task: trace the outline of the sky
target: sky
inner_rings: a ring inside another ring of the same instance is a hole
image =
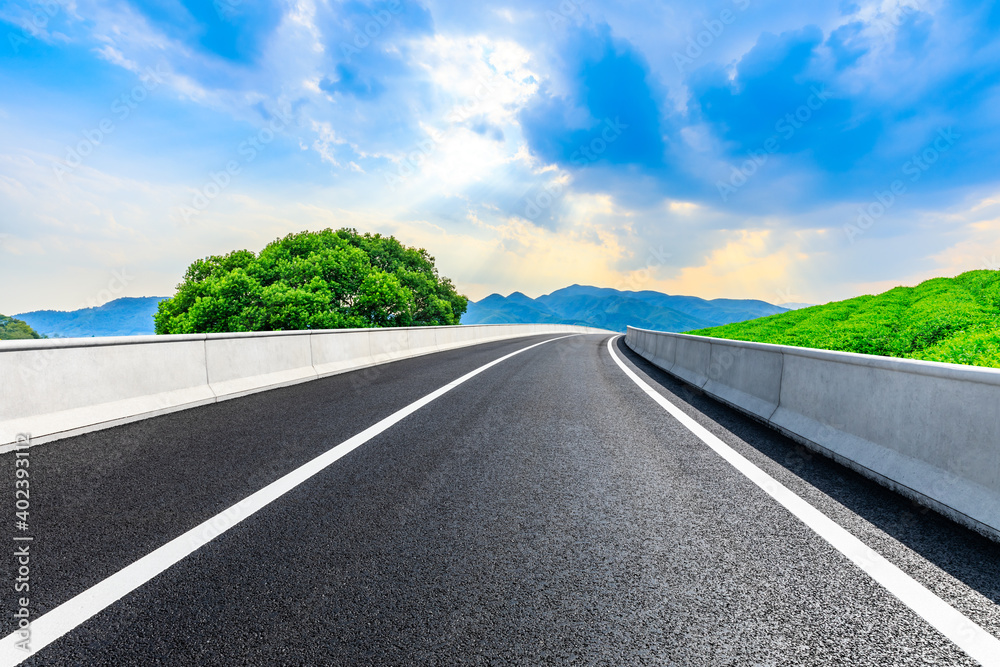
[[[170,296],[193,259],[244,248],[256,251],[289,232],[345,227],[390,235],[431,252],[441,273],[472,299],[518,291],[534,297],[573,284],[717,297],[822,303],[982,268],[1000,269],[1000,3],[918,0],[813,2],[577,0],[379,0],[374,2],[325,0],[4,0],[0,10],[0,313],[81,308],[124,296]]]

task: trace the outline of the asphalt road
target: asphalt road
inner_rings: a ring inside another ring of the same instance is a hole
[[[416,411],[26,659],[29,665],[513,664],[658,665],[963,665],[975,662],[658,407],[620,369],[609,354],[606,337],[590,335],[553,341],[504,360]],[[482,365],[545,339],[538,337],[456,350],[288,387],[31,448],[31,521],[30,614],[35,619],[373,424]],[[1000,546],[880,487],[686,387],[631,353],[619,339],[615,349],[629,367],[711,432],[989,632],[1000,637]],[[17,558],[3,558],[3,636],[15,630]],[[0,482],[13,538],[15,456],[0,456]]]

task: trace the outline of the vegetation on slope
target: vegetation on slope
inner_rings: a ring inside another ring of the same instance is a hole
[[[268,245],[258,254],[245,249],[192,262],[175,296],[159,303],[154,325],[158,334],[293,330],[458,324],[467,306],[467,298],[458,294],[449,279],[439,276],[433,259],[426,250],[406,247],[392,237],[358,233],[352,229],[329,230],[291,234]]]
[[[875,296],[864,296],[739,323],[692,331],[691,334],[740,340],[991,367],[1000,367],[1000,271],[979,270],[965,273],[953,278],[940,278],[929,280],[915,287],[899,287]]]
[[[7,316],[0,314],[0,340],[10,340],[39,339],[44,337],[39,334],[23,321]]]

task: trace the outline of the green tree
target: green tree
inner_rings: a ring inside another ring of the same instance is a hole
[[[360,234],[354,229],[328,230],[291,234],[268,245],[258,255],[245,249],[197,260],[188,269],[174,297],[161,302],[154,320],[157,334],[444,325],[458,324],[469,300],[457,293],[450,279],[439,276],[432,257],[423,249],[408,248],[391,236]]]
[[[40,339],[45,337],[36,332],[25,322],[14,318],[0,314],[0,340]]]

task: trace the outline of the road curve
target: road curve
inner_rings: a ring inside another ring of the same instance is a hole
[[[30,615],[38,624],[51,611],[342,443],[467,374],[521,349],[405,416],[101,610],[22,662],[29,665],[330,664],[420,664],[795,665],[976,664],[970,657],[785,509],[649,398],[619,367],[612,354],[695,421],[993,636],[1000,636],[1000,551],[994,543],[910,503],[669,378],[608,336],[587,335],[554,340],[554,336],[498,342],[412,359],[133,423],[31,449]],[[3,636],[15,630],[17,558],[4,559]],[[0,457],[9,524],[8,539],[14,538],[15,455]]]

